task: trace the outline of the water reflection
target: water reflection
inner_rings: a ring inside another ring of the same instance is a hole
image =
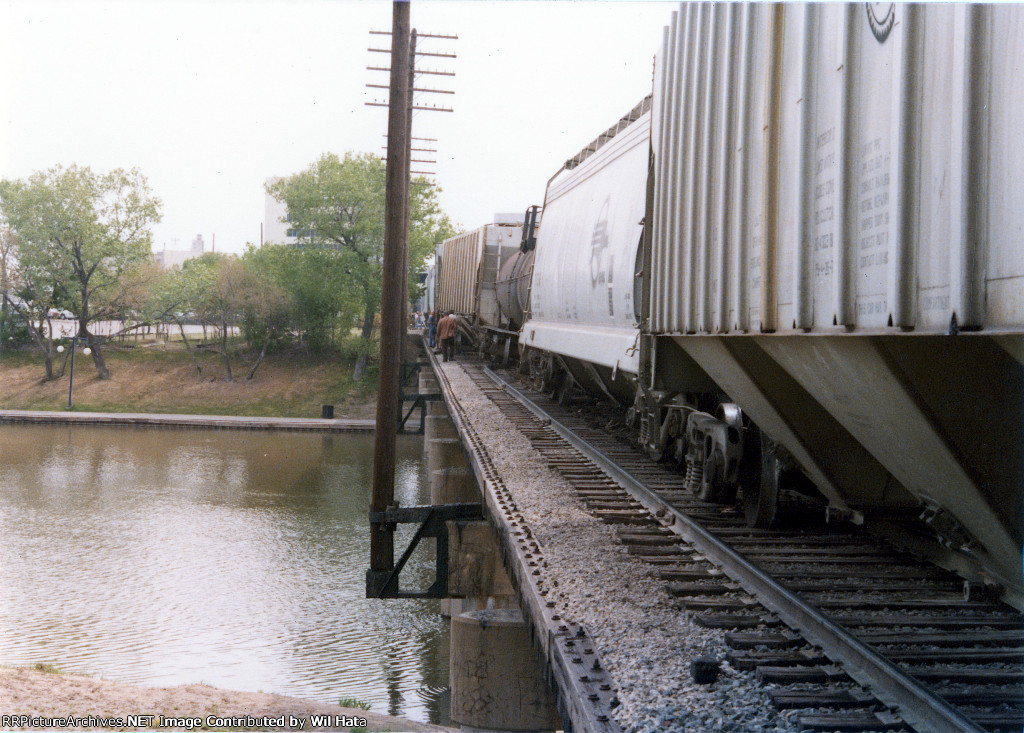
[[[375,710],[443,723],[447,719],[448,630],[436,612],[436,602],[407,600],[382,602],[363,599],[368,550],[367,515],[372,474],[372,436],[105,427],[0,426],[0,617],[0,664],[51,662],[67,670],[153,686],[201,682],[232,689],[271,691],[329,702],[344,696],[370,701]],[[427,502],[419,438],[399,440],[395,495],[403,506]],[[432,558],[419,551],[403,574],[403,585],[425,587],[430,581]]]

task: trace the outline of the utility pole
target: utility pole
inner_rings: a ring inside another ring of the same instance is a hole
[[[366,102],[370,106],[386,106],[389,110],[386,155],[385,231],[381,315],[381,342],[372,493],[370,511],[372,517],[379,517],[394,504],[394,477],[397,428],[401,415],[401,373],[404,356],[408,303],[408,238],[410,222],[410,181],[413,138],[411,134],[413,110],[452,112],[450,108],[420,105],[414,102],[413,93],[454,93],[446,90],[418,89],[415,85],[416,73],[454,76],[454,72],[417,71],[415,67],[417,32],[410,29],[410,0],[396,0],[393,4],[393,24],[391,33],[371,30],[372,34],[391,35],[391,50],[370,48],[369,52],[390,53],[390,68],[367,66],[371,71],[390,71],[388,102]],[[394,576],[394,526],[374,519],[370,524],[371,561],[367,576],[367,597],[381,597],[397,592],[397,580]],[[419,51],[419,55],[454,58],[454,54],[426,53]],[[423,38],[457,38],[453,36],[421,34]],[[385,88],[378,84],[367,84],[372,88]],[[417,174],[433,174],[426,171],[416,171]]]
[[[393,5],[393,13],[386,177],[385,226],[381,318],[381,339],[371,512],[382,513],[394,503],[394,482],[398,403],[401,350],[404,326],[401,322],[404,274],[403,268],[408,232],[404,222],[408,193],[408,169],[410,42],[410,5],[408,0],[397,0]],[[381,596],[394,567],[394,527],[378,520],[370,524],[371,559],[367,577],[367,596]]]
[[[436,142],[433,138],[412,138],[412,120],[414,111],[451,112],[453,108],[435,105],[416,104],[414,97],[415,93],[424,94],[454,94],[454,90],[448,90],[416,87],[416,74],[453,77],[455,72],[417,69],[417,56],[451,59],[457,58],[457,54],[421,51],[417,51],[417,38],[457,40],[457,36],[440,34],[420,34],[414,27],[410,35],[409,104],[409,132],[407,156],[410,166],[409,173],[419,175],[434,175],[433,171],[421,170],[411,171],[411,162],[431,164],[436,164],[436,160],[423,158],[412,161],[412,152],[427,152],[427,149],[412,147],[413,140],[428,140]],[[406,278],[403,285],[403,324],[408,324],[408,259],[406,250],[406,259],[403,266],[406,272]],[[406,341],[403,335],[402,346],[402,363],[409,362]],[[410,227],[409,200],[406,201],[406,231]],[[383,102],[374,100],[365,104],[369,106],[388,106]],[[369,48],[369,52],[384,52],[384,49]],[[369,88],[382,88],[382,85],[368,84]],[[371,70],[384,70],[380,67],[367,67]],[[370,34],[383,34],[372,30]],[[436,153],[436,149],[428,151]]]
[[[419,33],[416,29],[412,29],[410,35],[410,61],[408,90],[409,120],[409,153],[410,163],[427,164],[436,165],[436,160],[424,158],[411,159],[412,152],[437,153],[436,148],[420,148],[412,147],[412,143],[422,141],[436,143],[438,139],[411,136],[413,112],[454,112],[451,107],[424,103],[415,101],[414,94],[454,94],[454,90],[420,87],[416,87],[416,76],[423,75],[454,77],[455,73],[451,71],[421,69],[417,67],[417,58],[424,57],[451,59],[457,58],[456,54],[416,50],[419,39],[433,39],[458,40],[458,36],[445,34]],[[390,107],[390,101],[375,100],[364,103],[368,106]],[[410,170],[410,174],[426,176],[434,175],[436,171],[426,170]],[[369,71],[391,71],[387,67],[367,66]],[[381,84],[367,83],[367,87],[373,89],[391,88]],[[367,50],[376,53],[388,53],[387,49],[371,48]],[[390,35],[387,31],[371,31],[372,35]],[[411,185],[422,185],[421,181]]]
[[[407,130],[405,158],[406,162],[406,179],[410,181],[411,161],[411,137],[413,116],[415,77],[417,31],[413,28],[410,35],[410,46],[408,83]],[[400,358],[401,365],[409,362],[407,337],[409,304],[408,299],[408,246],[402,250],[403,257],[402,268],[403,276],[401,289],[402,297],[401,327],[402,332]],[[407,191],[403,215],[403,227],[405,232],[410,232],[410,217],[411,191]],[[403,405],[399,403],[396,417],[400,420]],[[401,384],[398,391],[401,395]]]

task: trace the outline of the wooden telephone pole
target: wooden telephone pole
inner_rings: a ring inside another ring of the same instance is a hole
[[[397,591],[394,551],[394,526],[377,518],[395,504],[394,491],[395,458],[398,422],[401,410],[400,397],[402,358],[406,328],[409,213],[410,167],[412,148],[411,124],[413,110],[453,111],[449,108],[415,105],[413,92],[452,93],[441,90],[417,89],[414,82],[417,73],[453,76],[453,72],[416,71],[415,64],[417,35],[415,30],[410,31],[410,0],[396,0],[393,4],[392,32],[371,32],[392,37],[391,51],[370,48],[370,52],[388,52],[391,58],[390,68],[368,67],[372,71],[390,71],[389,98],[387,102],[367,102],[371,106],[388,106],[385,220],[381,315],[381,341],[372,492],[370,511],[370,567],[367,573],[367,597],[383,597],[388,590]],[[419,52],[419,55],[451,57],[455,55]],[[455,37],[424,34],[419,37],[450,38]],[[370,87],[383,88],[372,83]]]
[[[401,350],[404,279],[403,264],[407,242],[405,216],[408,194],[409,147],[408,143],[409,131],[410,9],[408,0],[393,3],[393,14],[386,175],[385,232],[383,263],[380,363],[377,407],[371,512],[383,512],[394,503],[394,479],[397,432],[396,415],[400,408],[398,401]],[[377,596],[394,568],[393,528],[382,522],[370,522],[371,561],[367,576],[367,595]]]

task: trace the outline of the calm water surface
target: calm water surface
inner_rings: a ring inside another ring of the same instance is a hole
[[[0,426],[0,664],[18,665],[50,662],[69,672],[155,686],[202,682],[223,688],[280,693],[328,702],[349,696],[372,703],[372,710],[442,723],[448,720],[448,628],[431,601],[364,599],[373,437],[365,435],[65,426]],[[399,440],[395,493],[402,505],[429,503],[419,438]],[[420,551],[411,572],[403,573],[403,586],[428,585],[433,559]]]

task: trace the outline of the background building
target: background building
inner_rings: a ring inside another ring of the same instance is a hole
[[[167,249],[165,243],[163,251],[154,252],[154,258],[157,263],[166,269],[170,269],[176,266],[181,266],[185,261],[201,256],[204,252],[205,243],[201,234],[197,234],[196,238],[192,242],[191,248],[187,250]],[[174,240],[175,245],[178,240]]]
[[[296,244],[298,240],[291,232],[289,223],[283,221],[287,214],[287,208],[285,204],[279,201],[268,193],[265,193],[265,217],[263,229],[263,243]],[[268,187],[280,179],[279,177],[266,178],[266,186]]]

